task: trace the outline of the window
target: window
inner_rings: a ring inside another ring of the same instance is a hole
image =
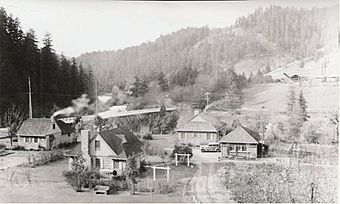
[[[211,140],[212,139],[211,134],[212,133],[207,133],[207,140]]]
[[[194,132],[196,133],[193,133],[195,138],[199,137],[198,136],[198,133]]]
[[[29,142],[29,137],[25,137],[25,142],[29,143],[27,142]]]
[[[236,151],[240,151],[241,147],[240,145],[236,145]]]
[[[181,132],[183,133],[180,133],[180,139],[185,139],[185,133]]]
[[[34,139],[34,143],[38,143],[38,138],[36,136]]]
[[[53,123],[52,128],[55,129],[55,124],[54,125]]]
[[[242,145],[242,151],[247,151],[247,146],[246,145]]]
[[[68,137],[70,137],[70,133],[68,133]]]
[[[95,168],[100,168],[100,160],[101,159],[97,158],[95,160]]]
[[[100,141],[95,141],[95,149],[98,150],[100,149]]]
[[[113,160],[113,167],[114,169],[118,169],[119,167],[119,161],[115,160]]]

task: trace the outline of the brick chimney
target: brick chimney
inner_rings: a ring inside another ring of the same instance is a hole
[[[81,130],[81,149],[82,155],[85,160],[85,166],[87,167],[91,167],[91,163],[90,150],[89,142],[90,138],[90,131],[88,130]]]
[[[56,122],[54,117],[52,116],[51,115],[50,119],[53,131],[55,128],[56,130]]]

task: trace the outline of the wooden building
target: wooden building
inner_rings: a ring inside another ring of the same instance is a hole
[[[231,132],[223,137],[219,140],[221,151],[221,158],[230,158],[234,157],[239,158],[254,158],[261,157],[268,154],[268,146],[260,142],[260,136],[255,132],[243,126],[239,126]]]
[[[60,120],[56,120],[53,118],[30,118],[25,120],[19,129],[17,133],[18,139],[18,145],[23,147],[26,149],[40,150],[39,149],[49,150],[57,148],[59,145],[72,143],[76,141],[76,137],[74,129],[69,125]]]
[[[197,145],[206,144],[210,142],[217,142],[220,138],[220,128],[224,127],[224,123],[215,119],[207,114],[203,113],[201,113],[196,115],[188,121],[176,129],[177,137],[179,143],[191,144],[197,146]]]
[[[71,169],[73,161],[80,156],[84,157],[86,166],[103,174],[108,176],[117,175],[121,175],[126,167],[126,161],[129,156],[135,156],[137,164],[137,168],[139,168],[142,157],[143,152],[141,148],[142,144],[136,136],[132,132],[125,130],[121,128],[116,128],[114,129],[108,130],[100,132],[94,132],[87,130],[82,130],[81,135],[81,142],[68,152],[65,155],[69,157],[69,168]]]

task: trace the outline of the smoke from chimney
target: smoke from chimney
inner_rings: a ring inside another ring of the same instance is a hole
[[[54,117],[58,115],[62,115],[69,116],[74,113],[76,113],[80,111],[85,108],[88,108],[89,106],[90,99],[87,94],[82,94],[79,98],[72,100],[72,106],[70,106],[61,110],[56,111],[53,115],[52,117]]]

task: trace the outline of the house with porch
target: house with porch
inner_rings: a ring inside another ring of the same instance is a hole
[[[30,118],[24,121],[17,133],[18,141],[18,145],[24,147],[25,149],[40,150],[51,150],[56,148],[62,144],[68,144],[72,143],[76,141],[76,137],[74,129],[69,125],[60,120],[56,120],[52,118]]]
[[[226,135],[222,137],[219,141],[221,152],[221,158],[247,158],[247,159],[260,157],[264,156],[268,154],[268,146],[261,142],[259,134],[251,130],[246,127],[240,125],[235,129]]]
[[[202,144],[206,144],[210,142],[217,142],[220,138],[220,131],[225,125],[224,123],[210,116],[209,114],[205,113],[201,113],[197,114],[192,118],[188,121],[181,125],[176,129],[177,137],[179,143],[191,144],[195,146],[201,145]]]
[[[69,157],[69,169],[72,170],[72,164],[74,160],[81,156],[85,159],[85,165],[89,168],[98,171],[103,174],[108,176],[121,175],[126,167],[126,162],[129,156],[133,156],[136,160],[137,168],[139,168],[143,153],[142,148],[142,144],[136,136],[131,132],[125,129],[121,128],[114,128],[114,129],[97,132],[93,132],[89,130],[81,130],[81,142],[68,152],[65,155]]]

